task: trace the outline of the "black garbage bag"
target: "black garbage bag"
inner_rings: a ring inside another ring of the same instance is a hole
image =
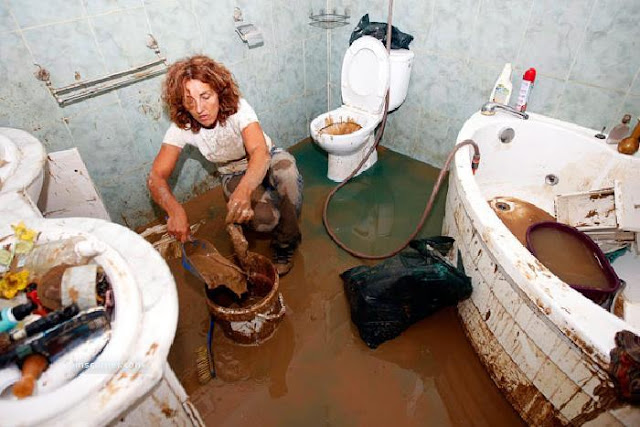
[[[350,45],[357,39],[365,35],[369,35],[378,39],[386,46],[387,27],[387,23],[371,22],[369,20],[369,15],[365,14],[361,19],[353,31],[350,38],[349,45]],[[391,49],[408,49],[413,38],[414,37],[399,30],[394,26],[392,24],[391,43]]]
[[[472,291],[470,278],[462,271],[450,265],[443,255],[449,252],[455,239],[445,236],[436,236],[429,238],[413,240],[410,244],[410,248],[372,267],[358,266],[341,273],[351,312],[351,318],[358,328],[361,337],[370,348],[375,348],[382,343],[399,335],[412,324],[446,306],[450,306],[469,297]]]

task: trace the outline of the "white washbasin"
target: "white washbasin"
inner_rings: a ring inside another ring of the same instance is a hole
[[[0,193],[24,191],[34,203],[38,202],[43,183],[46,152],[42,143],[36,138],[25,131],[11,128],[0,127]]]
[[[40,381],[33,396],[19,400],[4,395],[0,400],[1,425],[10,426],[71,425],[107,425],[140,399],[145,398],[161,379],[169,350],[176,330],[178,317],[178,303],[175,282],[167,264],[148,242],[132,231],[120,225],[93,218],[44,219],[31,216],[22,217],[16,214],[9,213],[0,219],[0,239],[6,243],[12,240],[12,225],[23,221],[27,227],[40,232],[38,242],[62,240],[74,236],[81,236],[88,240],[102,243],[106,249],[94,259],[108,275],[116,303],[109,342],[87,370],[52,392],[39,393]]]

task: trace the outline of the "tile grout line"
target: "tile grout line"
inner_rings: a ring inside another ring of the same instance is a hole
[[[569,83],[569,79],[573,71],[573,69],[578,60],[578,58],[587,36],[587,31],[594,16],[595,11],[598,0],[593,0],[590,12],[585,24],[582,32],[582,36],[578,45],[576,49],[576,53],[570,65],[564,80],[564,86],[562,91],[558,99],[559,100],[554,108],[552,116],[557,118],[560,107],[560,103],[566,91],[567,85]]]

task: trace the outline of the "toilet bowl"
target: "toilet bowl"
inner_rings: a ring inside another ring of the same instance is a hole
[[[363,36],[355,41],[348,49],[343,59],[341,79],[342,106],[317,117],[310,123],[310,132],[314,141],[328,153],[328,167],[327,178],[337,182],[342,182],[352,173],[369,151],[375,140],[374,133],[376,126],[382,121],[386,92],[390,88],[390,101],[388,110],[392,111],[402,104],[407,94],[410,72],[414,54],[406,49],[392,50],[390,56],[381,41],[371,36]],[[376,163],[378,153],[374,151],[357,173],[364,172]]]
[[[0,193],[24,191],[35,204],[42,190],[46,157],[46,151],[41,142],[29,133],[19,129],[0,127]]]

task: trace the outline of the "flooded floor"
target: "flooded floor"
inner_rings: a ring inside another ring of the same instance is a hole
[[[215,329],[213,347],[217,377],[202,385],[197,381],[196,348],[205,345],[209,315],[203,297],[203,285],[181,267],[179,259],[169,262],[178,286],[180,311],[178,329],[169,357],[170,363],[208,426],[390,425],[452,426],[471,425],[522,425],[522,421],[496,388],[467,341],[453,307],[447,308],[413,325],[400,336],[372,350],[365,345],[351,321],[340,273],[363,262],[340,250],[327,236],[322,223],[322,209],[325,197],[335,184],[326,178],[327,156],[308,140],[291,148],[305,181],[302,220],[303,241],[294,258],[294,269],[279,282],[287,309],[286,316],[271,339],[257,347],[239,346],[224,336],[219,327]],[[406,157],[381,148],[377,164],[338,192],[330,206],[329,219],[338,236],[355,249],[380,254],[396,248],[413,230],[419,220],[439,170]],[[219,187],[185,204],[191,221],[207,220],[195,235],[209,240],[225,255],[232,255],[232,249],[223,225],[225,207]],[[440,235],[446,191],[443,187],[431,215],[420,236]],[[248,234],[250,250],[269,256],[268,240],[263,236]]]

